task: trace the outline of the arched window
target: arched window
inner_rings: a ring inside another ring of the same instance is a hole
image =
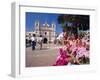
[[[47,33],[48,32],[45,32],[45,36]]]

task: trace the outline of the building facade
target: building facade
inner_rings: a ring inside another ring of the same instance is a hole
[[[35,21],[34,26],[34,30],[31,32],[26,32],[26,35],[31,35],[31,37],[34,33],[35,34],[38,41],[39,38],[41,34],[43,38],[43,40],[44,43],[53,42],[55,40],[56,36],[56,31],[55,33],[56,28],[56,24],[53,22],[50,24],[49,25],[46,21],[44,24],[40,25],[40,23],[37,19],[37,21]]]

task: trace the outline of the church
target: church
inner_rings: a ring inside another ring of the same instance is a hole
[[[40,35],[42,35],[43,39],[43,43],[48,43],[49,41],[49,43],[54,41],[56,37],[56,26],[55,22],[53,22],[50,24],[49,25],[46,21],[44,24],[40,25],[40,23],[37,19],[37,21],[35,21],[34,26],[34,30],[31,32],[26,32],[27,37],[28,36],[31,35],[31,37],[34,33],[36,36],[37,41]]]

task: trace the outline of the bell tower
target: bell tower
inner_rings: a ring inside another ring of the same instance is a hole
[[[54,31],[55,31],[56,27],[56,26],[55,22],[52,22],[51,26]]]
[[[52,36],[52,40],[55,40],[56,36],[56,26],[55,22],[52,22],[51,26],[52,30],[52,34],[51,32]]]
[[[38,20],[36,20],[35,23],[35,30],[36,34],[39,34],[40,32],[40,24]]]
[[[39,21],[37,19],[35,22],[35,30],[38,30],[40,25]]]

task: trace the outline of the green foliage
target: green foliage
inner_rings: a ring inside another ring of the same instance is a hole
[[[77,27],[75,28],[80,27],[78,28],[82,27],[84,28],[82,29],[86,29],[84,30],[89,29],[89,16],[87,15],[76,15],[66,14],[62,14],[58,16],[58,23],[61,24],[63,29],[67,29],[68,25],[67,26],[68,22],[74,24],[70,27]]]

